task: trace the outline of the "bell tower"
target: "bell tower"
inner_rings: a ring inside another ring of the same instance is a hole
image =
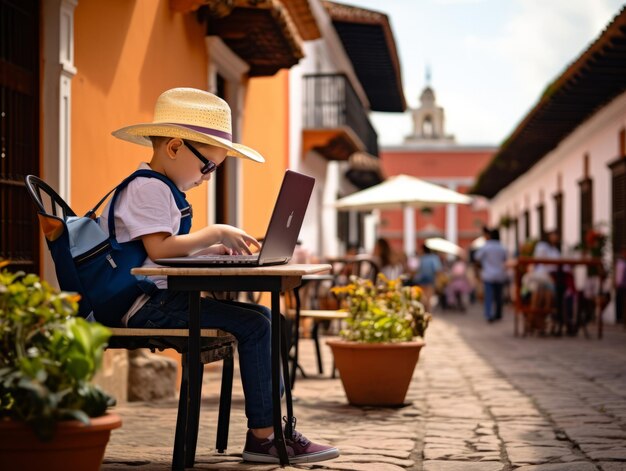
[[[455,143],[454,136],[445,134],[444,119],[444,111],[443,107],[437,106],[434,90],[430,85],[430,70],[426,69],[426,86],[423,90],[420,96],[420,107],[411,110],[413,121],[413,133],[405,137],[405,144],[434,145],[442,144],[449,145]]]

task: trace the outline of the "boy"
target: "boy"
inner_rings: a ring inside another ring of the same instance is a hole
[[[264,162],[264,158],[251,148],[231,142],[231,111],[225,101],[206,91],[188,88],[176,88],[164,92],[156,101],[154,122],[125,127],[112,133],[115,137],[135,143],[152,146],[153,154],[150,163],[141,163],[140,168],[153,170],[167,176],[180,191],[186,191],[209,180],[212,172],[229,156],[248,158],[257,162]],[[171,190],[165,183],[155,178],[137,177],[122,191],[115,206],[115,226],[118,243],[140,239],[148,255],[143,266],[154,266],[153,259],[201,253],[251,254],[251,247],[260,247],[259,242],[242,230],[228,225],[217,224],[203,228],[193,233],[180,229],[184,223]],[[270,312],[265,306],[201,298],[201,327],[223,329],[237,337],[241,376],[246,402],[245,409],[249,428],[243,453],[243,460],[268,463],[279,463],[273,441],[270,353]],[[159,289],[157,294],[140,296],[121,320],[130,327],[186,328],[188,316],[188,294],[168,290],[166,277],[151,277]],[[337,448],[313,443],[294,430],[293,440],[286,440],[291,463],[322,461],[338,457]],[[108,207],[101,218],[102,227],[107,227]]]

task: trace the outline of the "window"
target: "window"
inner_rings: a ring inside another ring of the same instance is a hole
[[[428,138],[434,137],[434,128],[431,116],[430,115],[425,117],[424,122],[423,120],[422,133],[423,137]]]
[[[0,32],[0,130],[0,257],[10,261],[9,269],[40,273],[40,233],[36,212],[24,189],[24,177],[28,174],[39,175],[39,57],[39,3],[32,0],[18,2],[0,0],[0,17],[2,21]]]
[[[538,238],[542,238],[545,232],[545,208],[543,202],[536,207],[537,212],[538,228],[539,233],[538,234]]]
[[[529,210],[526,210],[523,215],[524,219],[524,232],[525,240],[531,239],[530,238],[530,214]]]
[[[580,198],[580,241],[584,241],[584,235],[588,230],[593,228],[593,182],[591,178],[587,177],[580,181],[579,180]]]
[[[622,157],[608,165],[612,175],[611,196],[612,242],[614,254],[620,254],[626,251],[626,159]]]
[[[559,192],[553,195],[555,207],[556,228],[555,228],[559,236],[559,240],[564,240],[562,239],[563,233],[563,192]]]

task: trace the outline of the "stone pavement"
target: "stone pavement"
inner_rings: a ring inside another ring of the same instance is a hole
[[[393,409],[352,407],[347,404],[339,379],[315,376],[297,380],[294,392],[294,408],[299,430],[315,441],[331,443],[341,448],[341,458],[316,464],[294,465],[283,469],[306,469],[368,471],[487,471],[506,470],[529,471],[609,471],[626,470],[626,331],[620,326],[606,326],[604,339],[577,337],[542,337],[517,338],[513,336],[513,319],[509,311],[500,322],[488,324],[481,318],[479,306],[473,306],[468,313],[437,312],[426,336],[427,345],[422,351],[409,391],[405,407]],[[130,403],[116,407],[123,420],[123,427],[113,432],[104,460],[103,471],[128,469],[161,471],[170,469],[176,414],[176,401],[157,403]],[[228,450],[224,456],[214,452],[220,369],[212,365],[206,369],[196,469],[219,470],[274,470],[279,466],[247,464],[240,460],[246,430],[240,381],[236,375]],[[315,372],[312,341],[302,340],[302,363],[307,373]],[[330,369],[331,353],[325,349],[326,370]]]

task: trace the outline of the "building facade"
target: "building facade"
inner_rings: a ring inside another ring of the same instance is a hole
[[[497,150],[496,146],[484,145],[464,145],[456,143],[454,136],[446,134],[444,108],[437,104],[434,89],[428,84],[419,96],[420,106],[411,110],[413,121],[413,132],[405,137],[404,144],[397,146],[384,146],[381,152],[381,163],[383,172],[386,177],[401,174],[407,174],[451,189],[465,194],[474,185],[476,177],[483,169]],[[419,209],[407,208],[403,211],[382,211],[380,215],[378,234],[388,239],[397,248],[403,248],[409,256],[428,237],[442,237],[467,249],[473,240],[481,235],[481,228],[488,223],[488,208],[478,199],[473,205],[449,205]],[[403,227],[411,223],[414,227],[415,240],[403,242]]]
[[[504,241],[512,253],[517,253],[524,242],[539,239],[547,229],[560,232],[562,253],[572,256],[582,255],[575,247],[584,242],[589,231],[594,230],[608,237],[608,244],[603,256],[610,273],[611,289],[615,288],[615,266],[619,257],[626,257],[626,62],[626,8],[623,8],[599,36],[545,90],[539,100],[504,143],[480,177],[472,190],[491,199],[491,222],[508,221]],[[579,285],[584,276],[580,269],[576,274]]]
[[[54,285],[56,276],[38,225],[35,210],[24,189],[24,176],[31,173],[42,177],[80,214],[84,214],[106,193],[151,156],[150,150],[112,138],[111,132],[126,125],[152,121],[155,101],[162,92],[172,87],[192,87],[210,91],[224,98],[232,109],[233,139],[256,149],[267,159],[263,165],[241,159],[227,159],[207,184],[188,192],[188,198],[194,209],[194,228],[213,223],[233,224],[260,238],[264,235],[285,170],[291,168],[317,177],[316,191],[302,234],[309,246],[322,251],[338,247],[337,224],[325,211],[325,199],[337,198],[336,191],[354,191],[344,174],[359,169],[350,165],[352,154],[366,151],[376,164],[374,172],[363,172],[365,176],[378,173],[377,137],[368,119],[369,109],[382,109],[381,103],[392,103],[392,110],[404,111],[397,56],[386,15],[318,0],[138,0],[131,2],[105,2],[97,0],[0,0],[0,15],[3,21],[0,63],[2,157],[0,169],[0,257],[11,261],[10,269],[39,273]],[[124,377],[125,357],[108,351],[103,374],[119,378]],[[363,47],[376,52],[383,62],[357,60]],[[356,27],[360,44],[356,45],[342,32]],[[371,70],[385,70],[385,78],[374,81],[370,78]],[[307,55],[307,61],[295,73],[290,71]],[[313,84],[311,96],[306,93],[307,84]],[[374,47],[366,40],[372,35]],[[327,180],[334,185],[326,191]]]

